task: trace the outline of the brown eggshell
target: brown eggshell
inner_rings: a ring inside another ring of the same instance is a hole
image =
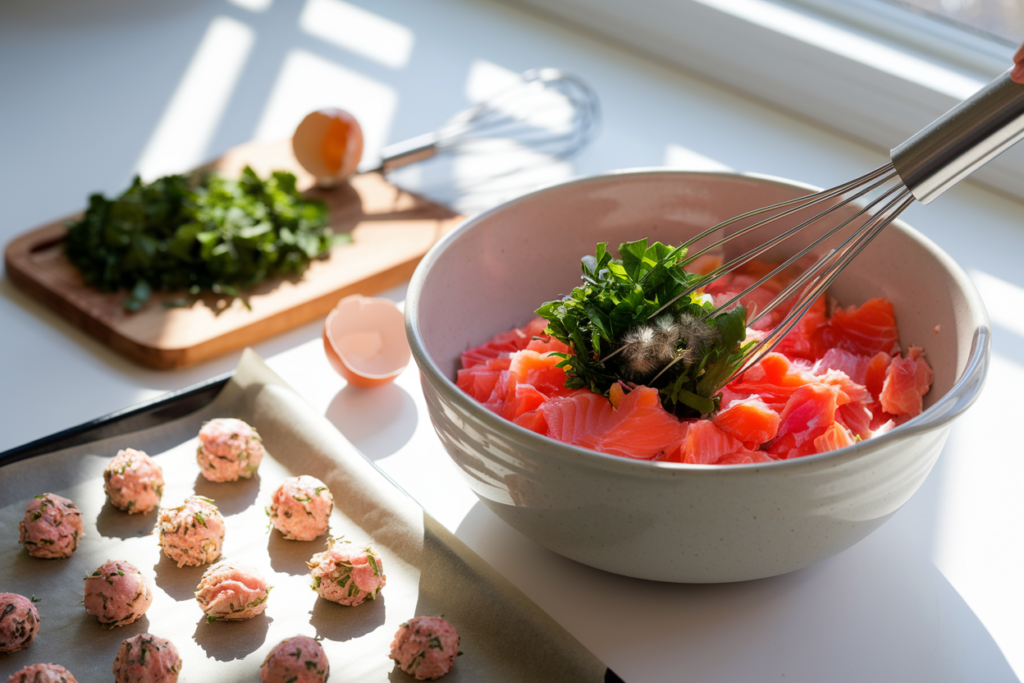
[[[349,113],[340,109],[321,109],[306,116],[296,129],[292,139],[293,152],[298,162],[324,186],[343,181],[356,171],[363,151],[364,137],[358,121]]]
[[[394,380],[411,361],[411,353],[405,333],[403,314],[392,301],[382,298],[368,298],[357,294],[342,299],[326,318],[323,333],[323,339],[326,355],[333,368],[352,385],[364,388],[378,386]]]

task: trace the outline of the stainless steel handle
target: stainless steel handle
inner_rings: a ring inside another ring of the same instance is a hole
[[[927,204],[964,178],[1013,145],[1024,137],[1024,86],[1011,80],[1008,70],[985,87],[891,151],[891,160],[904,183],[918,201]]]
[[[439,135],[435,132],[431,132],[385,147],[382,151],[381,165],[376,170],[384,174],[411,163],[430,158],[436,155],[438,151]]]

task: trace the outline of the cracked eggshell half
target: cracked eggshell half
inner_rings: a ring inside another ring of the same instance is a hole
[[[363,388],[378,386],[393,381],[407,366],[412,358],[404,326],[404,316],[393,301],[383,298],[371,298],[354,295],[342,299],[326,318],[323,333],[323,341],[327,357],[333,368],[352,385]]]

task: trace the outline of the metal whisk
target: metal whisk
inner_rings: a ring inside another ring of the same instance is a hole
[[[812,228],[822,232],[816,239],[735,297],[718,307],[711,315],[717,314],[806,257],[828,240],[840,240],[748,321],[750,327],[785,301],[798,297],[787,315],[761,340],[747,351],[744,361],[723,385],[742,373],[773,349],[786,335],[843,270],[889,223],[916,199],[925,205],[1024,137],[1024,85],[1012,81],[1009,70],[890,152],[891,162],[843,185],[741,214],[700,233],[683,245],[687,247],[725,228],[748,221],[754,221],[688,257],[687,263],[737,238],[788,217],[797,224],[711,272],[676,299],[701,289],[713,280],[736,269],[794,235]],[[657,316],[672,301],[650,317]]]
[[[554,68],[542,68],[524,72],[516,83],[484,101],[460,111],[436,130],[384,148],[379,172],[387,173],[412,162],[425,160],[442,153],[479,148],[486,151],[496,141],[508,141],[550,160],[567,159],[583,149],[595,136],[599,128],[600,108],[596,93],[581,78]]]

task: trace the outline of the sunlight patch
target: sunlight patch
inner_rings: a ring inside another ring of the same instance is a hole
[[[251,51],[255,37],[251,27],[229,17],[217,17],[212,21],[136,165],[136,170],[146,182],[167,174],[184,172],[206,161],[210,142],[222,117]]]

